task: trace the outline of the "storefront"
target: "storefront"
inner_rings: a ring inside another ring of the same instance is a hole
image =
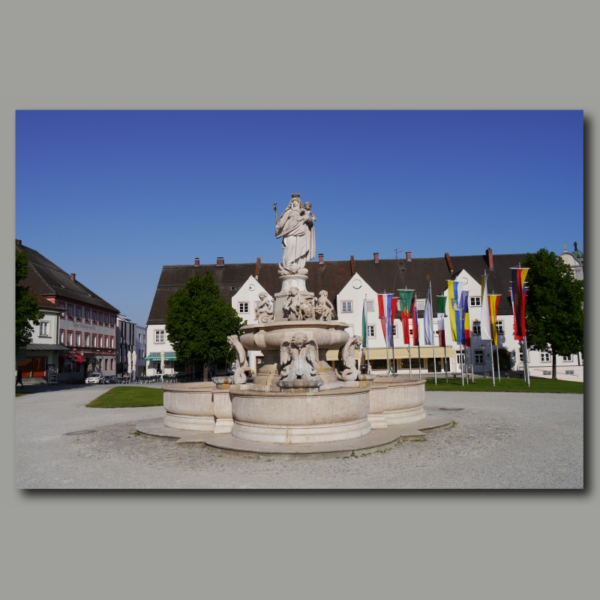
[[[164,352],[164,373],[161,373],[161,352],[151,352],[146,358],[146,365],[147,375],[151,376],[160,374],[165,375],[171,375],[175,373],[176,359],[176,352]]]

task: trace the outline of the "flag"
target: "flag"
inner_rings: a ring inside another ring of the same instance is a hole
[[[489,305],[490,319],[490,323],[492,331],[493,341],[493,345],[498,346],[497,321],[497,311],[499,302],[501,295],[491,294],[493,295],[488,295]]]
[[[526,335],[525,312],[526,286],[525,282],[529,268],[511,268],[511,286],[514,322],[514,336],[516,340],[522,340]]]
[[[460,307],[461,309],[460,301],[462,294],[462,290],[463,286],[462,282],[457,282],[452,280],[448,280],[448,289],[449,311],[452,339],[455,342],[462,343],[462,330],[460,312],[461,314]]]
[[[442,295],[441,296],[437,296],[437,309],[438,317],[440,313],[445,314],[446,306],[446,300],[447,300],[446,296]]]
[[[365,297],[363,308],[362,332],[363,343],[362,344],[362,348],[367,348],[368,344],[367,340],[368,338],[367,319],[367,301]]]
[[[461,343],[465,346],[470,347],[470,335],[469,312],[469,292],[464,290],[461,294],[461,299],[460,303],[461,307]]]
[[[393,321],[395,317],[396,308],[393,295],[391,294],[378,295],[379,313],[380,319],[387,348],[393,348]]]
[[[442,313],[438,312],[438,325],[439,343],[439,347],[446,347],[445,334],[445,317],[443,311]]]
[[[418,346],[420,345],[419,341],[418,322],[418,317],[417,302],[416,293],[413,297],[412,311],[413,327],[413,345]]]
[[[401,313],[401,317],[403,332],[404,342],[405,346],[410,344],[409,329],[409,317],[413,298],[414,290],[398,290],[398,300]]]
[[[487,284],[487,275],[483,275],[481,280],[482,294],[481,317],[481,340],[492,340],[492,335],[490,327],[490,315],[488,299]]]
[[[424,341],[425,345],[434,345],[433,332],[433,314],[431,298],[431,287],[427,291],[424,314]]]

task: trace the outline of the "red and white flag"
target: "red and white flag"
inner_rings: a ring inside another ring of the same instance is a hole
[[[446,345],[445,336],[444,313],[438,313],[438,326],[439,342],[439,346],[441,347],[445,347]]]

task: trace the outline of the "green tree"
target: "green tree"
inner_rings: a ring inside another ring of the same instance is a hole
[[[226,337],[230,335],[239,335],[241,325],[245,323],[237,314],[231,305],[221,299],[219,289],[210,270],[202,277],[197,273],[188,281],[184,287],[173,294],[167,300],[166,332],[179,361],[198,360],[205,364],[205,380],[207,375],[208,363],[215,364],[226,361],[230,348]]]
[[[566,356],[583,351],[584,336],[583,325],[583,302],[584,298],[583,282],[575,279],[571,267],[553,253],[541,248],[536,254],[528,254],[522,266],[530,269],[527,276],[528,289],[525,310],[528,346],[539,351],[549,351],[552,355],[552,378],[556,380],[556,355]]]
[[[26,286],[19,283],[28,276],[28,258],[25,252],[16,252],[16,291],[15,304],[16,308],[15,323],[15,347],[16,353],[29,343],[34,329],[33,324],[38,325],[44,313],[38,309],[37,296]]]

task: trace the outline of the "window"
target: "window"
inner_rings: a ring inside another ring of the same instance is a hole
[[[574,370],[566,370],[565,373],[567,375],[573,375],[575,374]]]
[[[523,352],[521,349],[519,352],[519,358],[520,362],[524,362],[524,357]]]
[[[73,334],[70,330],[68,333],[67,331],[67,344],[68,346],[72,346],[73,344]]]
[[[464,364],[464,355],[462,351],[459,351],[456,353],[457,365],[461,366],[460,365]]]
[[[97,337],[94,333],[92,336],[92,346],[95,347],[96,347],[97,341]]]
[[[110,339],[110,348],[114,348],[114,336],[111,336]]]
[[[78,306],[76,308],[76,316],[77,320],[81,321],[82,315],[82,308]]]
[[[497,334],[500,335],[504,335],[503,321],[498,321],[496,322]]]
[[[82,333],[78,332],[76,334],[76,346],[80,347],[81,345],[81,334]]]
[[[367,300],[367,311],[372,312],[374,312],[374,301],[372,300]]]
[[[58,305],[59,307],[64,309],[65,308],[65,303],[63,302],[59,302]],[[64,310],[63,310],[60,315],[60,316],[63,320],[65,318],[65,314]]]
[[[40,334],[38,334],[42,337],[49,337],[49,322],[44,321],[40,321]]]
[[[541,362],[550,362],[550,354],[547,352],[540,352]]]
[[[393,325],[393,337],[397,337],[398,333],[397,332],[397,325]]]
[[[352,313],[353,311],[352,301],[343,301],[342,304],[342,313]]]
[[[90,343],[90,337],[89,333],[85,333],[84,339],[85,347],[89,347]]]
[[[417,310],[420,311],[424,310],[425,306],[425,300],[417,300]]]
[[[98,323],[101,324],[102,324],[103,319],[103,315],[102,312],[98,312]]]
[[[65,341],[65,330],[60,330],[60,344],[64,345]]]
[[[367,337],[370,338],[374,338],[375,336],[375,326],[373,325],[367,325]]]
[[[241,313],[249,313],[249,303],[247,302],[241,302],[239,303],[238,304],[238,312]]]
[[[478,307],[481,306],[481,297],[478,297],[474,296],[470,298],[470,306],[474,307]]]
[[[97,320],[97,315],[96,311],[92,311],[92,321],[95,323]]]
[[[73,307],[72,305],[68,305],[67,314],[68,314],[68,318],[71,319],[73,318]]]
[[[107,348],[109,347],[109,337],[110,336],[106,335],[104,337],[104,347]]]
[[[156,331],[155,332],[155,343],[163,343],[165,342],[165,338],[164,334],[165,334],[164,330],[158,330]]]
[[[98,335],[98,347],[101,348],[103,347],[103,339],[102,335]]]
[[[475,358],[475,364],[483,364],[484,362],[484,355],[482,350],[475,350],[475,354],[474,352]]]
[[[569,356],[564,356],[563,359],[564,362],[572,362],[573,360],[573,355],[567,355]]]
[[[544,370],[543,373],[543,375],[548,376],[550,376],[552,373],[553,372]]]
[[[114,368],[114,359],[110,359],[110,369],[113,370]]]
[[[85,309],[85,321],[88,322],[90,321],[90,311],[89,309]]]
[[[104,323],[107,327],[109,324],[109,317],[108,313],[104,313]]]
[[[480,336],[481,334],[481,323],[478,321],[474,321],[472,331],[473,335]]]
[[[108,359],[105,359],[104,362],[104,366],[106,372],[108,369]]]
[[[114,325],[114,315],[111,315],[110,318],[110,322],[111,326]]]

